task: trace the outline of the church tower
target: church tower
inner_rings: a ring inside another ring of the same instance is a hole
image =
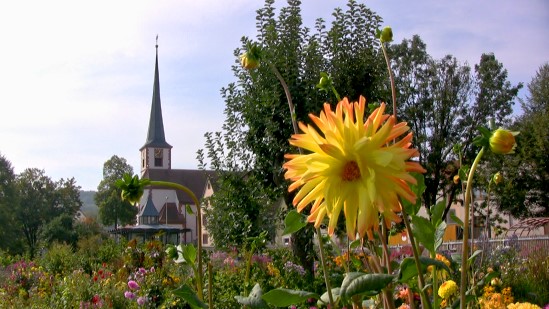
[[[145,144],[140,148],[141,156],[141,176],[143,176],[146,170],[151,169],[171,170],[171,152],[172,146],[166,142],[165,137],[161,106],[159,81],[158,58],[158,37],[157,35],[156,50],[156,56],[152,103],[147,138]]]

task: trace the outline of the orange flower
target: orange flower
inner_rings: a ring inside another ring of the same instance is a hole
[[[361,96],[358,102],[350,103],[346,97],[339,102],[333,112],[328,102],[324,104],[324,109],[319,116],[309,115],[320,131],[309,125],[299,124],[302,134],[293,134],[290,144],[311,152],[307,154],[289,154],[285,156],[289,161],[284,164],[286,171],[285,178],[293,181],[288,190],[291,192],[300,188],[293,200],[293,204],[300,213],[308,204],[313,203],[308,220],[319,227],[325,217],[329,217],[328,234],[333,235],[341,209],[345,213],[347,234],[350,239],[355,239],[357,233],[362,239],[366,234],[373,239],[373,230],[379,230],[378,217],[381,212],[387,225],[392,221],[401,221],[395,212],[401,212],[400,197],[415,203],[416,197],[408,185],[417,183],[415,179],[409,172],[426,172],[419,164],[408,159],[418,156],[417,149],[411,149],[412,132],[402,137],[410,128],[403,122],[396,124],[395,117],[384,114],[385,104],[376,109],[369,117],[365,119],[365,99]]]

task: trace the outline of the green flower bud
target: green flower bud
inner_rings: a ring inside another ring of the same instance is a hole
[[[393,39],[393,35],[392,28],[388,26],[387,26],[382,29],[379,39],[380,38],[381,43],[391,42]]]
[[[497,172],[493,177],[493,181],[496,185],[502,182],[503,181],[503,177],[500,172]]]

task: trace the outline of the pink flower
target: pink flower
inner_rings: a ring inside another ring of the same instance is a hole
[[[133,280],[129,280],[131,281],[128,281],[128,287],[133,290],[138,290],[140,288],[138,284],[138,283]]]
[[[143,305],[147,302],[147,298],[142,296],[143,297],[139,297],[137,300],[138,305],[142,306]]]
[[[129,299],[131,300],[135,298],[135,294],[134,293],[130,291],[126,291],[124,294],[125,298]]]

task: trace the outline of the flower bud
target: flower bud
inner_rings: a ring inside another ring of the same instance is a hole
[[[503,177],[500,172],[497,172],[493,177],[493,181],[496,185],[502,182],[503,181]]]
[[[516,147],[515,138],[514,136],[518,134],[518,132],[513,132],[500,128],[493,132],[489,140],[490,147],[492,151],[497,154],[509,154],[514,153],[514,148]]]
[[[457,173],[453,178],[454,185],[455,184],[459,184],[460,178],[460,177]]]
[[[258,59],[248,52],[247,52],[240,56],[241,65],[246,69],[249,70],[259,67],[259,63]]]
[[[386,27],[385,26],[381,32],[380,39],[381,43],[390,42],[394,39],[393,38],[392,28],[388,26],[387,26]]]

